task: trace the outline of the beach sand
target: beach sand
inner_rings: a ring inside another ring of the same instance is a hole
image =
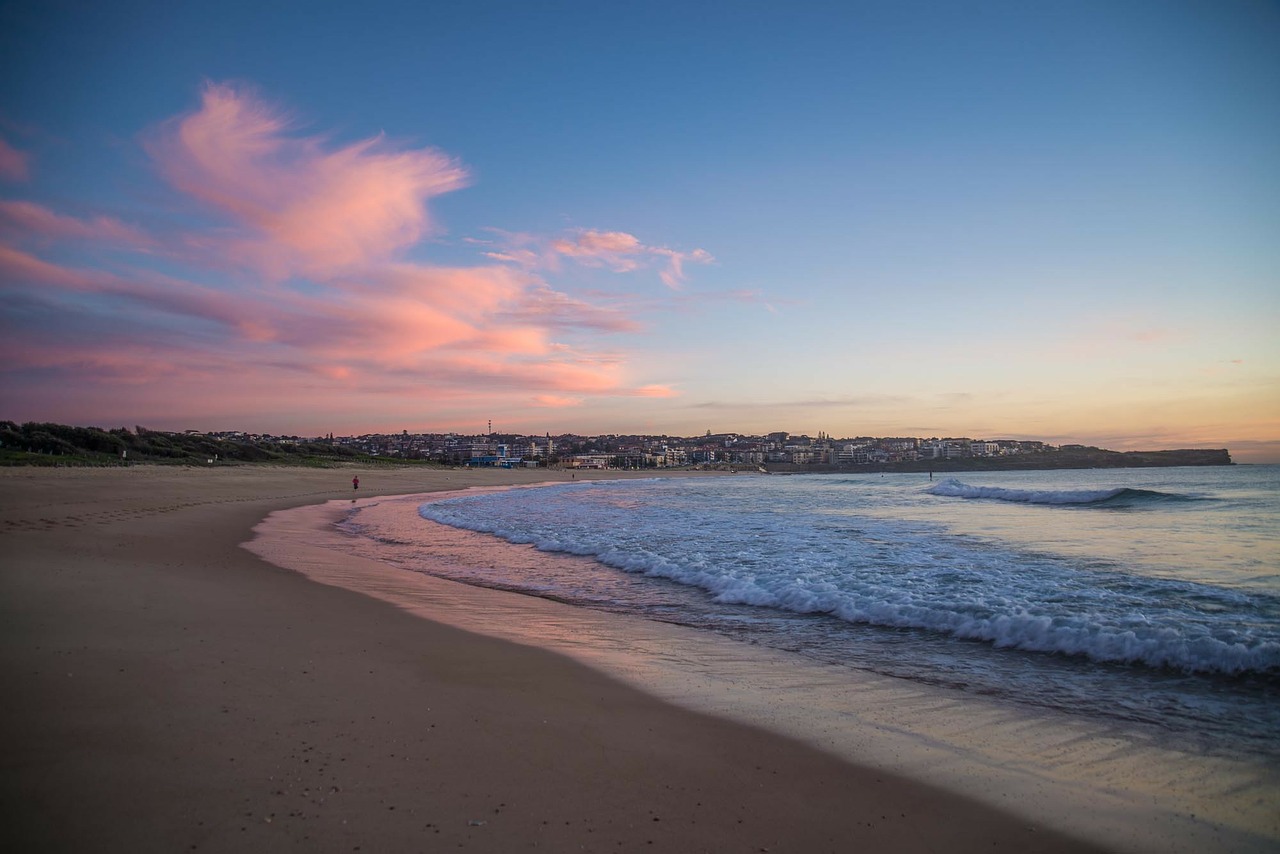
[[[269,512],[352,497],[350,478],[359,474],[361,497],[566,479],[569,473],[397,469],[177,468],[139,466],[126,469],[11,469],[0,471],[0,628],[4,686],[0,715],[4,841],[14,851],[370,851],[479,850],[736,852],[903,851],[1098,851],[1023,814],[820,750],[790,737],[678,706],[557,652],[470,632],[274,565],[240,546]],[[498,596],[518,615],[523,597],[466,588],[472,596]]]

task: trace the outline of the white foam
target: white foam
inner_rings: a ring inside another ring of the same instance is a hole
[[[930,494],[947,497],[998,500],[1024,503],[1073,505],[1098,503],[1112,499],[1127,491],[1123,488],[1111,488],[1099,490],[1031,490],[984,486],[974,486],[949,478],[926,490]]]
[[[1107,849],[1138,854],[1176,850],[1272,851],[1279,836],[1275,768],[1261,761],[1220,758],[1183,744],[1168,750],[1099,722],[1028,707],[1017,712],[989,697],[960,694],[917,682],[839,671],[807,659],[685,628],[451,583],[344,554],[351,541],[335,535],[324,517],[343,508],[341,504],[276,512],[255,530],[260,536],[246,546],[270,560],[325,583],[342,586],[395,603],[411,613],[473,631],[558,650],[677,704],[779,732],[852,761],[944,786],[990,804],[1090,840]]]
[[[937,527],[876,517],[797,527],[798,509],[767,511],[748,494],[725,493],[731,487],[634,483],[550,488],[525,493],[467,497],[422,506],[423,517],[555,552],[591,556],[611,567],[702,588],[720,602],[830,615],[852,623],[926,630],[1030,652],[1083,656],[1098,662],[1126,662],[1191,671],[1234,673],[1280,669],[1280,627],[1277,602],[1192,582],[1128,575],[1122,568],[1086,566],[1067,558],[1026,552],[944,535]],[[1062,502],[1093,500],[1118,490],[1040,492]],[[973,492],[976,488],[952,481],[934,487]]]

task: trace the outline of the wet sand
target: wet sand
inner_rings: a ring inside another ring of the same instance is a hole
[[[723,716],[686,709],[562,653],[459,629],[405,607],[279,568],[240,546],[272,511],[351,497],[350,477],[360,475],[361,497],[568,478],[554,473],[262,468],[178,469],[142,466],[115,470],[0,470],[0,614],[5,690],[0,704],[3,834],[12,851],[412,851],[441,849],[591,851],[1082,851],[1099,849],[1010,811]],[[327,551],[321,562],[359,572],[358,560]],[[506,619],[519,620],[521,602],[506,602]]]

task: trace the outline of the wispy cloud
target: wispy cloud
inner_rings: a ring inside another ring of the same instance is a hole
[[[473,267],[446,267],[407,260],[406,251],[440,229],[428,207],[431,199],[467,184],[467,169],[442,152],[393,144],[381,136],[338,146],[322,135],[300,133],[298,120],[239,85],[207,84],[196,109],[158,125],[143,140],[162,177],[181,195],[176,210],[204,214],[175,221],[210,223],[156,236],[107,213],[75,216],[32,201],[0,200],[0,291],[6,299],[6,366],[0,369],[0,386],[9,398],[26,398],[53,418],[72,397],[113,411],[146,404],[243,413],[266,408],[315,408],[317,389],[362,401],[478,400],[493,395],[539,407],[575,406],[596,397],[669,397],[676,393],[667,386],[633,383],[627,354],[613,339],[641,328],[613,299],[564,293],[548,282],[560,259],[622,272],[652,265],[673,288],[683,277],[683,263],[711,260],[701,249],[686,253],[646,245],[622,232],[578,231],[549,240],[504,233],[490,244],[490,261]],[[88,246],[108,249],[105,259],[82,252]]]
[[[558,409],[581,406],[584,402],[582,398],[578,397],[568,397],[552,395],[537,395],[534,399],[534,404],[542,408]]]
[[[687,263],[709,264],[714,262],[712,255],[704,249],[681,251],[645,243],[628,232],[579,229],[560,235],[541,237],[529,234],[490,229],[495,239],[488,241],[474,239],[470,242],[494,247],[484,253],[488,258],[534,270],[557,269],[563,258],[584,266],[626,273],[651,268],[656,270],[660,280],[674,291],[682,288],[686,280],[685,267]]]
[[[27,181],[30,176],[30,156],[26,153],[14,148],[6,139],[0,136],[0,179],[15,182]]]
[[[590,266],[604,266],[619,272],[627,272],[638,269],[654,259],[662,259],[659,275],[664,284],[673,289],[680,289],[685,279],[683,267],[686,262],[710,263],[715,259],[703,249],[682,252],[663,247],[646,245],[633,235],[623,232],[605,232],[587,229],[575,232],[571,236],[552,240],[550,246],[553,252]]]
[[[1121,316],[1098,319],[1069,330],[1061,346],[1063,352],[1070,354],[1072,358],[1098,358],[1113,359],[1117,351],[1139,352],[1158,352],[1186,342],[1192,336],[1189,331],[1161,324],[1158,316],[1121,315]]]
[[[294,134],[296,122],[247,91],[225,84],[207,84],[198,110],[165,123],[150,138],[147,146],[167,180],[177,189],[231,216],[241,229],[241,237],[228,245],[238,260],[280,278],[295,274],[326,277],[336,270],[347,270],[378,261],[421,240],[432,231],[426,203],[431,198],[466,185],[467,172],[455,159],[431,149],[396,149],[380,136],[337,148],[327,146],[324,137]]]
[[[635,389],[631,392],[632,396],[652,398],[672,398],[680,396],[680,392],[668,386],[655,384],[640,387]]]
[[[517,304],[503,314],[503,318],[518,323],[534,323],[558,330],[585,328],[605,332],[633,332],[639,330],[639,324],[617,309],[592,304],[553,290],[545,285],[526,290]]]
[[[141,230],[112,217],[100,215],[85,219],[60,214],[34,202],[15,200],[0,200],[0,232],[16,240],[27,238],[43,241],[91,241],[111,243],[130,248],[140,249],[154,247],[155,241]]]
[[[685,279],[684,264],[690,262],[703,264],[712,263],[714,259],[709,253],[701,249],[696,249],[691,252],[685,253],[663,248],[650,248],[650,253],[666,258],[667,266],[659,271],[659,275],[662,280],[670,289],[677,290],[682,287]]]
[[[858,396],[835,396],[831,397],[767,401],[725,401],[709,400],[690,404],[690,408],[717,410],[751,411],[756,410],[773,410],[784,412],[818,410],[871,409],[893,406],[914,402],[919,399],[904,395],[871,394]]]

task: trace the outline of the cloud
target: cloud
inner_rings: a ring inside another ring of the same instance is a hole
[[[392,145],[380,136],[341,146],[322,135],[299,133],[295,119],[242,87],[209,83],[196,109],[162,123],[144,135],[143,145],[178,196],[166,201],[166,233],[153,235],[109,213],[71,214],[34,201],[0,200],[1,395],[26,407],[14,416],[60,420],[189,413],[313,423],[315,414],[369,409],[366,423],[382,412],[419,412],[425,418],[444,400],[458,413],[466,406],[563,408],[606,397],[661,398],[677,394],[666,385],[634,383],[629,355],[615,336],[640,331],[633,306],[606,292],[573,295],[558,289],[546,278],[564,261],[622,271],[649,266],[674,283],[683,277],[683,262],[708,263],[710,255],[648,246],[625,232],[579,231],[553,239],[497,231],[495,239],[468,241],[488,250],[489,260],[475,266],[445,266],[408,259],[408,250],[440,230],[427,206],[432,198],[465,185],[467,170],[442,152]]]
[[[525,292],[518,304],[503,314],[504,319],[519,323],[536,323],[555,330],[589,329],[605,332],[633,332],[641,329],[639,324],[616,309],[594,305],[553,290],[545,286],[539,286]]]
[[[30,176],[30,156],[26,153],[13,148],[4,138],[0,136],[0,178],[14,182],[23,182],[28,180]]]
[[[618,271],[627,271],[635,269],[638,265],[636,256],[647,250],[634,235],[621,232],[602,232],[590,230],[578,231],[571,239],[558,239],[551,241],[551,248],[556,253],[574,258],[582,263],[607,265]]]
[[[1069,330],[1059,346],[1070,358],[1114,359],[1117,353],[1122,351],[1132,354],[1164,352],[1191,339],[1193,335],[1190,330],[1158,325],[1160,318],[1153,312],[1146,315],[1126,315],[1090,319]]]
[[[834,397],[767,401],[719,401],[711,400],[690,404],[691,408],[701,409],[753,411],[757,410],[776,411],[784,413],[796,411],[857,409],[864,410],[872,410],[887,407],[896,407],[906,404],[916,402],[916,398],[903,395],[869,394],[858,396],[838,396]]]
[[[133,248],[148,248],[154,245],[154,240],[142,231],[115,218],[99,215],[86,220],[60,214],[33,202],[14,200],[0,200],[0,233],[45,240],[105,242]]]
[[[633,390],[632,395],[637,397],[658,398],[671,398],[679,396],[679,392],[663,385],[646,385]]]
[[[766,300],[762,291],[758,289],[731,289],[718,291],[701,291],[695,294],[679,294],[672,297],[678,304],[686,308],[694,308],[713,304],[732,303],[747,305],[759,305],[772,314],[777,314],[776,304],[787,305],[798,305],[796,300]]]
[[[50,263],[30,254],[9,246],[0,245],[0,282],[10,287],[22,284],[41,284],[58,286],[75,290],[87,290],[93,288],[101,277],[96,274],[68,269],[56,264]]]
[[[134,277],[126,277],[102,270],[77,268],[50,263],[24,252],[0,245],[0,289],[10,295],[30,293],[35,285],[35,297],[48,299],[58,293],[89,294],[116,299],[124,303],[123,311],[142,308],[184,319],[222,324],[230,330],[237,330],[254,341],[274,337],[264,332],[270,311],[253,300],[233,297],[222,291],[152,273],[144,273]]]
[[[534,405],[543,408],[565,408],[581,406],[583,402],[582,398],[551,395],[536,395],[533,399]]]
[[[335,148],[322,137],[293,134],[294,121],[248,92],[230,85],[209,83],[204,89],[199,110],[164,123],[146,143],[166,179],[179,190],[228,215],[242,228],[241,237],[228,244],[235,260],[278,278],[299,274],[323,277],[386,259],[430,234],[433,227],[426,206],[427,199],[465,186],[468,173],[456,160],[431,149],[396,149],[379,136]]]
[[[528,269],[557,269],[561,259],[569,259],[583,266],[608,269],[621,274],[656,266],[660,280],[673,290],[681,289],[685,280],[684,264],[689,263],[711,264],[715,260],[706,250],[698,249],[686,252],[646,244],[634,235],[625,232],[579,229],[561,236],[540,238],[530,234],[507,232],[497,229],[489,229],[496,237],[498,245],[495,249],[484,252],[485,256],[500,262],[515,264]],[[473,240],[473,244],[492,245],[487,241]]]
[[[658,273],[665,285],[674,290],[681,289],[685,278],[683,268],[684,262],[689,261],[705,264],[710,263],[714,260],[711,255],[704,250],[697,249],[689,253],[684,253],[662,248],[652,248],[651,253],[666,257],[669,265]]]
[[[570,237],[553,240],[550,245],[554,252],[588,265],[602,265],[619,272],[629,272],[639,268],[652,258],[663,258],[666,263],[659,272],[660,279],[670,288],[679,290],[685,279],[683,268],[684,262],[710,263],[714,260],[709,253],[701,249],[685,252],[644,244],[633,235],[623,232],[604,232],[592,230],[579,230]]]

